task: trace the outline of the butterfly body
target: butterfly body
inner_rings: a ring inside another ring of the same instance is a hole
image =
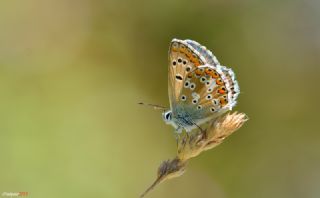
[[[195,123],[201,124],[199,122],[202,118],[202,112],[200,111],[195,110],[192,106],[182,105],[177,105],[173,110],[169,110],[163,113],[163,115],[164,119],[167,124],[171,124],[176,130],[176,131],[180,133],[182,129],[184,129],[188,132],[197,127]],[[166,116],[167,114],[167,118],[166,120]]]
[[[221,66],[219,62],[213,54],[203,46],[196,42],[191,40],[183,40],[173,39],[170,46],[169,53],[169,90],[170,110],[163,113],[163,118],[166,123],[172,125],[179,134],[184,128],[188,133],[202,124],[214,118],[231,109],[235,106],[237,97],[240,92],[239,87],[232,70],[224,66]]]

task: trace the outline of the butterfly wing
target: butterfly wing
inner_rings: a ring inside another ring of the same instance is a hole
[[[214,66],[220,65],[219,61],[217,59],[210,50],[206,49],[206,47],[202,45],[195,41],[187,39],[185,42],[192,46],[195,50],[199,52],[199,54],[205,58],[205,64],[208,64]]]
[[[236,104],[235,100],[239,92],[235,93],[232,88],[236,87],[239,89],[238,85],[236,81],[232,79],[232,75],[227,74],[227,72],[233,73],[231,69],[223,68],[222,66],[214,67],[210,65],[204,65],[198,67],[194,70],[189,73],[182,89],[181,94],[178,103],[192,108],[191,112],[196,115],[200,123],[202,119],[208,120],[220,114],[232,109],[232,107]]]
[[[188,74],[197,67],[205,63],[205,59],[201,56],[199,52],[197,51],[190,45],[183,40],[173,39],[170,46],[169,51],[169,58],[168,81],[170,106],[172,110],[178,101],[183,87]]]
[[[175,109],[177,105],[183,106],[183,109],[190,115],[195,115],[194,119],[195,123],[200,124],[229,110],[236,104],[236,99],[240,92],[238,84],[235,78],[234,72],[229,68],[222,66],[211,52],[197,42],[189,40],[184,40],[173,39],[170,46],[169,53],[169,96],[171,109]]]
[[[233,70],[224,66],[221,66],[221,70],[224,72],[225,76],[225,84],[227,85],[228,91],[228,98],[230,102],[229,107],[230,105],[230,111],[232,107],[236,105],[236,101],[238,96],[240,93],[240,89],[234,73]]]

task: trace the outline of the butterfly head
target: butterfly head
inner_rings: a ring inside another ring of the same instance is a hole
[[[170,110],[166,110],[168,111],[165,111],[162,113],[163,119],[164,120],[166,124],[170,124],[172,121],[172,111]]]
[[[181,126],[179,126],[173,116],[172,110],[169,110],[165,111],[162,113],[163,119],[166,124],[171,125],[175,128],[178,133],[180,133],[182,129]]]

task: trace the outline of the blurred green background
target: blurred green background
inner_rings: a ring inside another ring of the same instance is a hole
[[[242,198],[268,198],[272,197],[287,198],[320,198],[320,146],[319,113],[320,36],[320,0],[243,0],[200,0],[196,1],[170,0],[153,1],[103,0],[30,0],[26,1],[2,0],[0,4],[0,86],[1,93],[0,114],[0,192],[29,192],[29,197],[43,198],[72,197],[82,198],[93,197],[123,198],[138,197],[155,178],[157,168],[161,161],[173,157],[176,151],[173,128],[163,123],[160,112],[137,105],[141,101],[164,105],[168,105],[167,86],[167,50],[172,38],[196,40],[213,51],[222,64],[232,67],[236,73],[241,90],[236,110],[247,113],[250,119],[243,127],[220,146],[192,160],[184,176],[161,184],[146,197],[159,198],[167,197]]]

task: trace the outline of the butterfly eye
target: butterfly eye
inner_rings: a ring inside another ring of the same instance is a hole
[[[181,98],[182,101],[186,101],[187,97],[184,95],[182,95]]]
[[[167,120],[171,120],[172,116],[171,112],[169,112],[165,114],[165,119]]]

